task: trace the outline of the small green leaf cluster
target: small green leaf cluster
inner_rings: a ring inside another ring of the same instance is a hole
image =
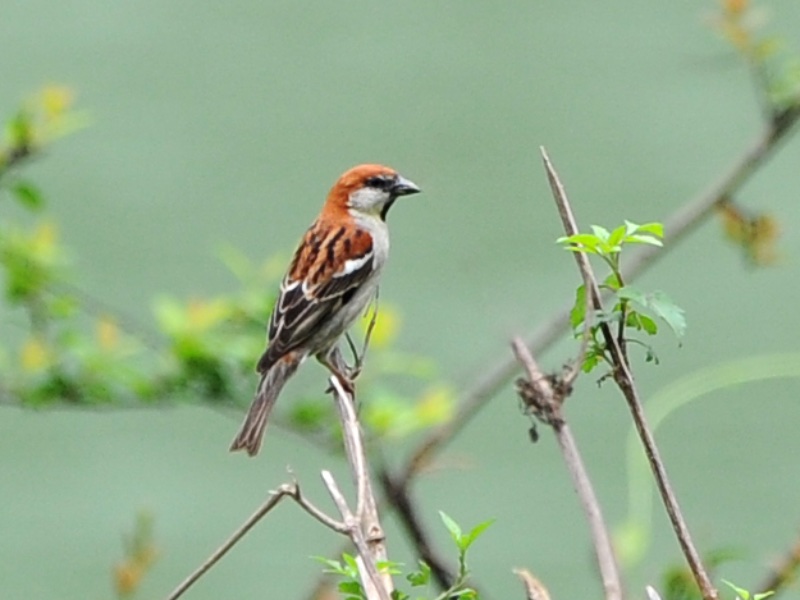
[[[763,600],[775,594],[774,590],[761,593],[752,593],[745,589],[737,586],[729,581],[723,579],[722,581],[737,594],[737,600]]]
[[[591,310],[589,330],[589,343],[582,367],[587,373],[604,361],[608,362],[607,348],[600,329],[606,324],[616,330],[620,343],[631,342],[641,344],[646,350],[646,360],[658,362],[652,347],[638,340],[627,337],[627,332],[643,332],[650,336],[656,335],[659,329],[657,318],[668,325],[679,339],[685,334],[686,324],[683,310],[675,304],[661,291],[645,292],[624,283],[620,266],[621,255],[627,246],[640,245],[662,246],[663,225],[655,222],[640,225],[626,220],[624,224],[611,231],[596,225],[591,227],[592,233],[580,233],[560,238],[556,241],[569,251],[598,256],[610,271],[600,288],[611,295],[611,310],[592,310],[588,301],[584,284],[577,288],[575,303],[570,314],[570,321],[576,336],[581,337],[587,324],[587,309]]]
[[[452,599],[471,600],[479,600],[478,593],[468,585],[469,570],[466,561],[467,550],[494,521],[487,521],[479,524],[468,532],[464,533],[459,525],[445,513],[440,511],[440,516],[458,551],[459,571],[453,584],[446,590],[434,597],[434,600],[448,600]],[[338,590],[344,594],[344,600],[367,600],[360,579],[357,558],[345,553],[342,557],[342,561],[327,559],[323,557],[314,557],[327,566],[324,572],[336,575],[342,580],[338,583]],[[431,568],[421,560],[417,569],[407,573],[404,577],[412,588],[428,587],[431,582]],[[402,575],[402,564],[390,561],[376,564],[379,572],[394,575]],[[400,590],[395,590],[392,595],[393,600],[411,600],[411,596]],[[414,600],[425,600],[422,596]]]

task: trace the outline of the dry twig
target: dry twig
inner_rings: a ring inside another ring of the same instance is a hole
[[[571,430],[563,417],[561,408],[570,388],[554,388],[549,378],[542,373],[521,338],[515,338],[512,343],[514,354],[527,372],[528,379],[518,382],[520,395],[527,406],[539,419],[551,426],[554,432],[589,525],[602,582],[607,600],[622,600],[622,587],[619,571],[610,537],[595,493]]]
[[[244,524],[233,533],[228,540],[224,543],[171,593],[166,600],[177,600],[198,580],[209,570],[226,554],[265,516],[286,497],[290,497],[311,515],[325,525],[341,533],[345,532],[344,525],[331,519],[321,511],[315,507],[302,496],[299,485],[295,482],[283,484],[246,520]]]
[[[513,572],[522,581],[526,594],[526,600],[550,600],[550,596],[548,591],[541,582],[526,569],[514,569]]]

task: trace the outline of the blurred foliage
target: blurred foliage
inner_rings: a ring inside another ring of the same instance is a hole
[[[712,25],[741,55],[753,71],[758,83],[758,90],[763,96],[765,114],[771,118],[779,118],[784,111],[796,108],[800,102],[800,57],[787,48],[783,39],[763,32],[769,21],[768,9],[747,0],[720,0],[717,9],[712,16]]]
[[[123,538],[123,546],[124,554],[123,559],[114,566],[113,573],[114,589],[118,598],[123,599],[133,598],[141,584],[143,579],[152,567],[158,557],[159,551],[154,541],[152,516],[146,512],[141,512],[137,515],[133,532]]]
[[[763,32],[770,19],[766,8],[745,0],[719,0],[718,6],[711,19],[712,25],[741,56],[752,71],[765,118],[777,129],[793,124],[800,109],[800,55],[795,51],[788,49],[784,39]],[[718,206],[718,212],[726,238],[742,249],[746,262],[752,266],[768,266],[777,263],[778,254],[775,248],[780,232],[777,218],[768,213],[749,210],[739,205],[734,198],[727,197]]]
[[[240,283],[238,291],[213,297],[184,300],[162,294],[153,303],[155,333],[103,307],[80,291],[70,270],[69,253],[60,241],[58,225],[46,215],[46,194],[20,176],[27,161],[37,156],[48,144],[83,125],[88,119],[72,108],[73,93],[62,87],[47,87],[32,98],[7,122],[0,152],[0,199],[11,198],[34,220],[29,226],[10,220],[0,220],[0,270],[5,301],[22,333],[16,345],[7,339],[0,346],[0,402],[31,407],[72,406],[152,406],[179,400],[246,407],[255,384],[254,365],[265,344],[265,331],[284,261],[272,259],[256,265],[233,247],[222,248],[221,259]],[[436,366],[427,358],[395,350],[394,344],[402,319],[393,307],[382,304],[371,339],[370,366],[359,381],[359,399],[364,401],[362,417],[371,438],[398,438],[449,419],[455,401],[452,387],[438,380]],[[340,435],[331,400],[321,394],[292,403],[286,424],[322,441],[336,441]],[[367,318],[359,329],[365,334]]]
[[[774,265],[779,261],[779,255],[776,246],[780,233],[780,226],[776,218],[768,213],[761,213],[746,209],[730,200],[724,200],[717,208],[726,238],[741,249],[747,263],[753,267]]]

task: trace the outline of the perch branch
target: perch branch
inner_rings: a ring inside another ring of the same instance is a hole
[[[384,533],[380,523],[376,502],[372,489],[361,428],[357,418],[353,404],[353,397],[346,392],[338,378],[332,375],[330,380],[342,424],[346,454],[357,493],[355,514],[351,511],[339,489],[329,472],[323,471],[323,479],[348,528],[348,534],[358,553],[362,584],[367,597],[389,600],[394,588],[391,576],[387,573],[379,574],[376,563],[388,561]]]

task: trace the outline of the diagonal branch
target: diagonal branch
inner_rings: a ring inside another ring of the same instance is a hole
[[[800,537],[796,537],[791,546],[763,583],[756,589],[763,594],[774,593],[776,596],[787,588],[789,584],[797,581],[797,572],[800,567]]]

